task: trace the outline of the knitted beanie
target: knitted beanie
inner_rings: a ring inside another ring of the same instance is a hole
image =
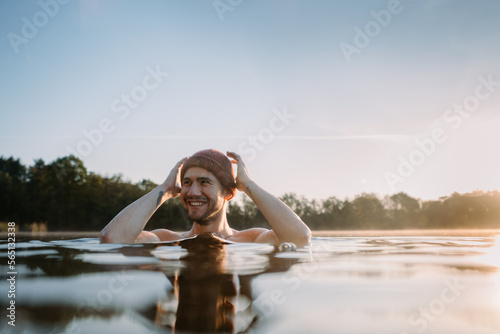
[[[181,169],[181,181],[182,181],[187,170],[192,167],[199,167],[207,170],[216,176],[224,188],[228,191],[231,196],[230,199],[236,195],[236,185],[231,162],[228,157],[218,150],[210,149],[197,152],[187,159],[184,162]]]

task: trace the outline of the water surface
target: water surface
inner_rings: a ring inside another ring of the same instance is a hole
[[[5,322],[8,284],[4,278],[0,284],[2,310],[1,333],[173,333],[219,332],[276,333],[500,333],[500,239],[496,233],[485,236],[424,236],[314,237],[310,247],[289,252],[282,252],[267,244],[225,244],[212,238],[190,240],[185,242],[150,245],[101,244],[94,238],[63,240],[23,240],[16,243],[16,328],[10,326]],[[7,273],[7,245],[5,240],[0,243],[2,276]]]

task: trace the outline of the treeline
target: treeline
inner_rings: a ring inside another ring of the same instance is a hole
[[[35,160],[33,165],[28,167],[21,164],[19,159],[0,157],[0,222],[14,221],[25,230],[32,223],[46,223],[49,231],[94,231],[102,229],[113,217],[125,207],[154,188],[156,184],[146,179],[134,184],[125,180],[120,176],[104,177],[87,170],[81,160],[73,156],[66,156],[47,164],[41,159]],[[333,197],[322,200],[310,200],[292,193],[285,194],[280,198],[295,211],[311,229],[316,230],[414,229],[487,228],[500,228],[500,195],[499,191],[487,192],[478,191],[471,194],[455,194],[432,201],[422,201],[401,193],[381,198],[374,194],[361,194],[352,199],[340,199]],[[178,198],[168,201],[156,212],[147,225],[147,229],[167,227],[174,230],[188,230],[191,225]],[[258,226],[268,226],[262,214],[249,199],[245,198],[241,201],[230,201],[228,207],[228,220],[232,227],[241,229]]]

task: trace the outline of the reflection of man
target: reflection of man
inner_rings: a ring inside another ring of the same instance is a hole
[[[216,150],[202,150],[188,158],[184,158],[177,163],[164,182],[148,193],[122,210],[101,232],[100,238],[101,242],[118,243],[173,241],[195,236],[202,233],[211,232],[227,240],[239,242],[260,242],[277,244],[281,242],[293,242],[299,247],[308,243],[310,239],[310,230],[294,212],[280,200],[259,186],[249,178],[245,165],[240,156],[236,153],[228,152],[227,156]],[[254,228],[238,231],[229,226],[226,216],[226,202],[235,196],[236,189],[242,191],[252,199],[269,223],[272,229]],[[160,205],[169,199],[179,196],[193,223],[191,230],[184,233],[179,233],[165,229],[160,229],[149,232],[143,230],[147,222]],[[235,180],[231,163],[237,164],[237,176]]]
[[[226,252],[225,245],[218,242],[210,241],[210,235],[202,234],[197,242],[184,246],[188,251],[188,255],[182,259],[186,266],[177,278],[176,283],[178,294],[178,304],[175,323],[175,330],[203,332],[233,332],[235,311],[232,300],[237,294],[236,287],[233,281],[233,275],[226,273],[225,267],[226,263]]]
[[[169,278],[173,285],[173,290],[168,291],[166,299],[157,302],[151,313],[143,314],[159,326],[172,328],[175,332],[190,333],[199,332],[222,333],[238,333],[245,332],[256,318],[257,314],[251,306],[251,282],[252,276],[241,276],[232,268],[228,268],[227,262],[229,255],[224,242],[210,233],[203,233],[193,239],[186,239],[179,242],[180,246],[188,251],[182,258],[182,267],[177,270],[173,277],[170,273]],[[253,267],[264,272],[266,266],[261,264]],[[161,251],[168,252],[168,246]],[[287,266],[280,266],[281,270]]]

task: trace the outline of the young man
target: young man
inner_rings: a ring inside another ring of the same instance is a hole
[[[216,150],[202,150],[190,157],[181,159],[173,168],[165,181],[150,192],[128,206],[124,209],[101,231],[100,240],[105,243],[120,243],[173,241],[196,236],[202,233],[211,232],[229,241],[242,242],[257,242],[278,244],[284,242],[294,242],[299,248],[309,243],[311,234],[310,230],[289,207],[276,197],[264,190],[249,178],[244,162],[238,154],[231,152],[227,152],[227,156]],[[252,228],[240,231],[231,228],[227,222],[226,213],[226,202],[235,196],[236,188],[250,197],[270,224],[272,230],[261,228]],[[150,232],[143,230],[146,224],[155,211],[167,200],[180,196],[181,202],[193,223],[191,230],[183,234],[165,229],[158,229]],[[232,163],[237,165],[237,176],[235,180]]]

